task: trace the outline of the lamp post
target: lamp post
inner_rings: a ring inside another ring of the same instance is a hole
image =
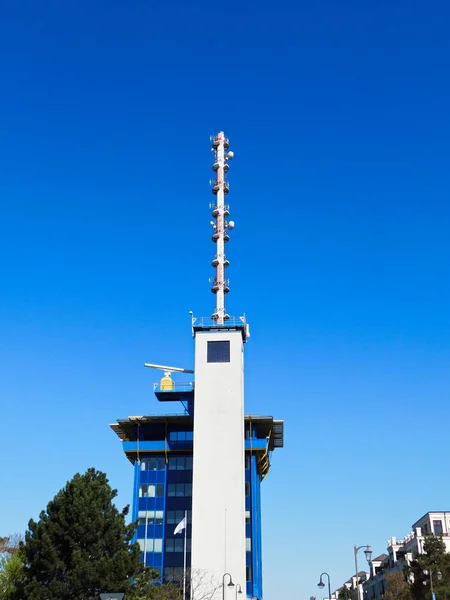
[[[370,545],[363,545],[358,547],[357,548],[355,544],[354,549],[355,568],[356,572],[355,574],[356,578],[357,598],[357,600],[360,600],[359,582],[358,571],[358,563],[357,556],[360,549],[365,548],[364,553],[366,557],[367,562],[370,563],[371,561],[372,555],[372,551]]]
[[[242,589],[240,584],[236,584],[236,600],[238,600],[238,594],[243,594]]]
[[[433,572],[431,569],[429,572],[430,579],[431,597],[432,600],[436,600],[436,596],[434,592],[433,585]],[[434,572],[439,582],[442,578],[442,573],[439,571],[435,572]],[[425,574],[428,574],[428,571],[424,571]]]
[[[222,599],[225,600],[225,580],[228,575],[230,581],[229,582],[227,585],[227,587],[234,587],[234,582],[233,584],[232,578],[230,573],[226,573],[223,575],[222,582]]]
[[[331,600],[331,588],[330,577],[328,573],[324,572],[320,575],[320,580],[317,587],[322,588],[326,585],[323,582],[323,576],[326,575],[328,579],[328,596],[329,600]]]

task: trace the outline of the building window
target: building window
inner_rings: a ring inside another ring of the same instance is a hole
[[[175,483],[173,484],[168,484],[168,496],[171,497],[175,496],[180,497],[192,497],[192,484],[188,483]]]
[[[177,525],[181,522],[185,515],[185,510],[168,510],[166,514],[166,523],[172,525]],[[188,509],[187,513],[187,517],[188,523],[191,523],[192,517],[192,511]]]
[[[441,520],[433,520],[433,525],[434,533],[436,536],[443,535],[443,531],[442,522]]]
[[[164,457],[145,457],[141,460],[140,467],[141,471],[148,470],[153,470],[151,471],[160,470],[165,470],[165,461]]]
[[[251,495],[251,491],[250,482],[245,482],[245,494],[246,496],[250,496]]]
[[[251,458],[249,454],[246,454],[245,459],[245,469],[250,469],[251,462]]]
[[[161,525],[163,522],[163,511],[158,511],[152,510],[144,511],[139,511],[138,515],[139,521],[139,525]]]
[[[245,513],[245,520],[246,524],[249,524],[251,520],[250,510],[246,510]]]
[[[230,341],[207,341],[207,363],[221,363],[230,362]]]
[[[250,566],[246,566],[246,581],[251,581],[252,579],[252,570]]]
[[[188,442],[193,441],[193,431],[173,431],[169,432],[169,441]]]
[[[145,539],[146,538],[141,538],[137,540],[137,541],[140,547],[140,551],[143,552],[153,552],[153,542],[154,542],[153,538],[149,538]]]
[[[176,538],[166,538],[165,543],[165,551],[170,553],[174,552],[183,553],[184,551],[184,538],[185,537],[181,536]],[[186,552],[189,553],[191,552],[191,541],[188,537],[186,540]]]
[[[246,552],[251,552],[251,538],[246,538]]]
[[[141,484],[139,491],[139,497],[164,497],[164,484]]]
[[[151,538],[144,539],[146,538],[141,538],[137,540],[140,547],[141,552],[162,552],[162,538],[155,539]]]
[[[167,583],[181,583],[183,579],[183,567],[166,567],[164,570],[164,581]],[[187,570],[189,574],[189,569],[187,569]]]
[[[169,470],[192,470],[192,456],[185,456],[187,457],[179,456],[170,456],[169,459],[169,467],[168,465]]]

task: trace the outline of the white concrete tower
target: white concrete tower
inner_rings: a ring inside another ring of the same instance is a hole
[[[212,206],[215,219],[213,240],[217,245],[217,253],[212,265],[217,268],[212,290],[216,295],[216,308],[211,318],[193,318],[193,333],[195,337],[195,385],[194,418],[193,483],[191,566],[193,582],[192,600],[219,598],[225,593],[225,600],[234,600],[236,589],[228,586],[231,576],[234,584],[246,589],[245,491],[244,438],[244,393],[243,346],[249,334],[244,317],[228,317],[224,300],[229,288],[223,274],[228,263],[223,247],[229,237],[226,231],[235,225],[225,220],[230,212],[223,199],[228,190],[225,176],[232,153],[225,153],[229,143],[221,131],[212,141],[215,158],[213,170],[218,174],[212,190],[217,196],[217,203]],[[225,573],[225,585],[222,589]]]

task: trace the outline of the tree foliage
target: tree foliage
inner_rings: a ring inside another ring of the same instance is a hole
[[[433,587],[438,598],[446,597],[450,598],[450,555],[446,551],[446,547],[441,537],[435,536],[427,536],[424,543],[423,548],[424,554],[419,555],[411,564],[407,570],[407,575],[411,582],[411,592],[413,600],[429,600],[431,592],[430,585],[430,574],[433,579]],[[442,579],[438,580],[438,572],[442,574]]]
[[[126,596],[126,600],[182,600],[182,593],[179,585],[168,583],[160,585],[155,585],[154,581],[159,579],[159,573],[150,567],[145,567],[141,564],[139,571],[135,573],[133,580],[133,584],[130,588]]]
[[[405,578],[405,574],[401,571],[385,575],[385,580],[386,590],[384,596],[384,600],[412,600],[412,597],[410,587]]]
[[[344,585],[343,587],[339,589],[338,594],[338,599],[341,600],[352,600],[353,598],[353,593],[351,589]]]
[[[38,521],[30,520],[22,549],[25,563],[23,580],[13,596],[13,600],[97,600],[99,593],[111,591],[118,592],[128,592],[134,574],[140,570],[140,553],[137,544],[129,545],[135,530],[135,525],[126,525],[125,517],[128,512],[128,506],[120,513],[112,502],[117,494],[109,485],[105,474],[90,468],[85,474],[77,474],[55,497],[41,513]]]
[[[12,554],[2,553],[0,560],[0,600],[9,600],[13,598],[21,584],[23,583],[24,573],[24,560],[23,553],[19,551],[16,551]]]
[[[9,535],[4,537],[0,537],[0,555],[6,554],[10,556],[16,554],[19,550],[20,544],[23,540],[22,536],[18,534]]]

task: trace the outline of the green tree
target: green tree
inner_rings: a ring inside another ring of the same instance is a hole
[[[411,600],[412,598],[410,587],[405,578],[405,574],[401,571],[386,575],[385,580],[386,590],[384,596],[384,600]]]
[[[180,585],[170,584],[155,585],[155,581],[160,579],[159,573],[150,567],[145,567],[141,564],[139,571],[135,573],[133,580],[133,584],[127,593],[126,600],[182,600],[182,594]]]
[[[25,563],[24,579],[14,596],[14,600],[97,600],[99,593],[111,591],[127,593],[134,574],[140,570],[140,552],[137,544],[129,545],[135,530],[135,525],[126,525],[125,518],[128,512],[128,506],[120,513],[112,502],[118,493],[109,486],[105,473],[90,469],[84,474],[76,474],[48,505],[46,511],[41,512],[39,521],[30,520],[23,547]]]
[[[343,587],[339,589],[338,594],[338,599],[341,600],[352,600],[353,598],[353,593],[351,589],[344,585]]]
[[[3,552],[0,558],[0,598],[3,600],[9,600],[14,597],[23,581],[24,575],[24,553],[17,548],[13,548],[13,552]]]
[[[450,598],[450,556],[446,551],[446,547],[441,537],[437,536],[427,536],[424,543],[423,548],[424,554],[419,555],[411,564],[407,570],[407,574],[411,579],[411,592],[414,600],[430,600],[431,596],[430,573],[433,579],[433,587],[436,594],[437,598]],[[442,577],[440,581],[438,578],[438,572]]]

